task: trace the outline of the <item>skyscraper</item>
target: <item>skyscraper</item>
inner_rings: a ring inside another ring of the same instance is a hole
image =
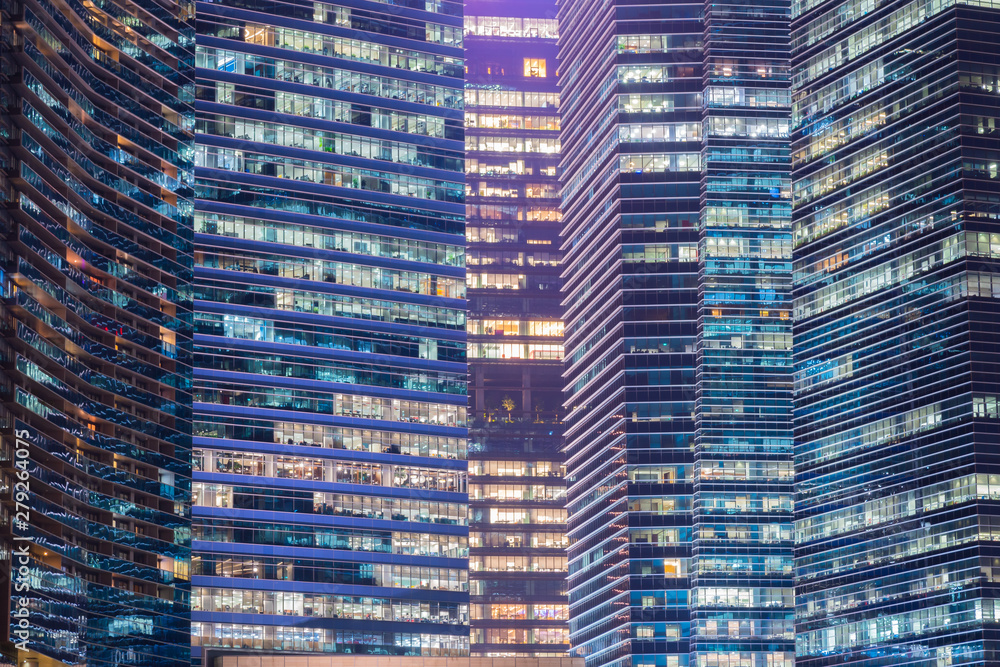
[[[793,163],[795,298],[797,651],[800,665],[984,665],[998,661],[997,631],[997,484],[998,356],[1000,217],[998,208],[1000,11],[995,3],[901,2],[877,3],[793,2]]]
[[[569,490],[571,633],[575,651],[591,665],[681,666],[790,665],[793,661],[792,611],[791,266],[789,155],[788,5],[781,3],[664,3],[632,7],[582,0],[561,5],[562,108],[566,337],[567,438]]]
[[[702,2],[678,2],[622,6],[604,0],[577,0],[560,5],[560,34],[562,138],[564,287],[567,407],[566,430],[570,546],[569,559],[570,630],[574,651],[590,664],[675,667],[688,664],[690,628],[690,570],[692,551],[692,478],[695,445],[696,347],[698,328],[698,266],[702,101]]]
[[[466,4],[466,112],[468,248],[470,399],[470,564],[473,655],[520,656],[565,656],[567,645],[565,494],[561,452],[561,398],[562,328],[559,287],[558,104],[555,3],[477,1]]]
[[[791,229],[789,119],[789,3],[784,0],[705,4],[704,68],[699,320],[694,485],[694,548],[692,569],[692,666],[705,666],[792,667],[794,660],[792,549],[792,422]]]
[[[267,0],[198,3],[196,200],[195,451],[192,629],[196,657],[227,650],[443,656],[468,653],[464,230],[462,4],[457,2],[274,2]]]
[[[18,665],[180,666],[189,664],[191,338],[193,86],[193,5],[168,1],[141,5],[28,0],[3,3],[0,34],[0,134],[3,138],[0,223],[2,242],[2,395],[0,471],[4,505],[0,533],[5,658]]]

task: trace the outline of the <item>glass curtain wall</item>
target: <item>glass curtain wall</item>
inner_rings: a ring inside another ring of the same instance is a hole
[[[570,633],[574,651],[591,665],[677,667],[688,664],[690,648],[692,527],[699,277],[699,202],[701,173],[703,4],[680,1],[623,6],[606,0],[574,0],[560,5],[563,230],[566,369],[564,375],[570,547],[569,556]]]
[[[559,300],[559,97],[557,79],[555,3],[476,1],[466,4],[465,33],[468,72],[466,80],[467,213],[470,377],[470,575],[472,591],[472,651],[474,655],[528,657],[565,655],[568,648],[566,577],[565,488],[560,450],[562,334]]]
[[[268,0],[198,2],[197,88],[194,492],[192,630],[195,657],[207,665],[214,654],[230,650],[429,656],[467,656],[469,648],[463,125],[462,3],[453,2],[279,2]]]
[[[189,666],[189,628],[192,278],[193,4],[166,0],[142,5],[49,0],[5,1],[0,9],[0,198],[0,329],[3,335],[0,426],[0,489],[4,495],[0,528],[0,589],[5,594],[1,618],[3,656],[11,665]]]
[[[907,1],[860,3],[793,1],[793,142],[795,374],[797,651],[801,667],[843,664],[932,666],[996,664],[999,657],[996,636],[998,474],[998,361],[1000,214],[997,208],[1000,99],[1000,5],[994,2]]]
[[[787,1],[754,2],[705,4],[703,159],[700,260],[701,272],[697,379],[697,436],[694,471],[694,564],[692,568],[692,666],[793,667],[794,659],[792,552],[791,194],[789,136],[789,6]]]

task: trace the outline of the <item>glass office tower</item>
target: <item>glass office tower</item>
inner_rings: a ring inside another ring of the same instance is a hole
[[[141,5],[48,0],[3,3],[0,19],[0,130],[2,159],[0,225],[2,265],[2,411],[0,417],[0,469],[3,504],[0,522],[4,659],[18,665],[181,666],[189,664],[191,341],[193,86],[193,5],[169,0]]]
[[[701,222],[701,266],[694,480],[694,563],[692,567],[692,665],[699,667],[792,667],[794,660],[792,549],[791,207],[789,132],[789,3],[782,0],[705,4],[703,162]]]
[[[592,666],[788,667],[793,663],[792,497],[791,238],[789,128],[789,6],[781,1],[725,4],[676,2],[637,6],[578,0],[560,6],[562,81],[566,353],[567,454],[570,539],[570,627],[575,651]]]
[[[564,656],[568,647],[566,584],[565,488],[560,450],[562,334],[559,288],[558,104],[555,3],[477,1],[466,4],[466,110],[468,250],[470,401],[470,574],[472,593],[472,652],[474,656]]]
[[[998,430],[1000,289],[1000,210],[997,197],[1000,159],[1000,6],[990,2],[960,3],[939,0],[845,3],[793,2],[793,180],[795,252],[796,524],[797,654],[802,667],[838,664],[939,666],[998,664],[996,597],[1000,558]]]
[[[698,330],[698,248],[702,110],[702,2],[685,2],[621,5],[605,0],[574,0],[560,5],[560,33],[563,195],[564,300],[566,327],[566,440],[570,546],[569,557],[570,632],[574,651],[591,665],[676,667],[688,664],[691,614],[692,496],[695,432],[695,349]]]
[[[469,654],[465,335],[462,4],[449,1],[384,2],[359,0],[344,3],[225,0],[198,4],[196,181],[195,414],[192,629],[195,658],[226,650],[441,656]]]

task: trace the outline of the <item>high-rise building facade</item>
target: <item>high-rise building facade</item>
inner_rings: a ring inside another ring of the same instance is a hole
[[[580,0],[560,4],[563,223],[565,336],[566,438],[570,550],[569,555],[570,632],[574,651],[592,665],[677,667],[688,664],[691,615],[692,500],[695,430],[699,220],[702,107],[702,2],[681,2],[623,5],[606,0]]]
[[[196,660],[227,650],[434,656],[467,655],[469,648],[465,336],[462,4],[451,0],[315,2],[226,1],[198,3],[196,200],[195,385],[192,633]]]
[[[561,456],[562,324],[560,317],[559,268],[558,104],[555,3],[475,1],[465,6],[467,207],[470,395],[470,575],[472,614],[472,653],[477,656],[564,656],[568,648],[566,578],[565,490]]]
[[[789,3],[785,0],[744,0],[733,3],[705,3],[700,271],[695,460],[694,473],[691,658],[692,667],[792,667],[794,662],[792,430],[791,220],[789,126]]]
[[[169,0],[141,5],[47,0],[4,2],[0,11],[0,92],[2,283],[2,370],[0,559],[4,658],[17,665],[181,666],[189,665],[189,627],[192,261],[193,5]]]
[[[591,665],[787,667],[793,663],[791,352],[791,250],[789,124],[789,9],[787,3],[664,3],[636,6],[581,0],[561,5],[562,118],[567,430],[566,434],[570,536],[569,585],[573,650]]]
[[[793,141],[795,374],[797,655],[800,665],[980,665],[997,663],[998,512],[1000,463],[996,459],[1000,356],[995,339],[1000,316],[1000,212],[997,195],[1000,158],[1000,4],[930,0],[861,3],[793,1]]]

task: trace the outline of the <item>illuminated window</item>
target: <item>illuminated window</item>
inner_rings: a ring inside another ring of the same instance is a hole
[[[493,604],[491,608],[490,618],[497,620],[508,620],[525,619],[527,615],[526,610],[526,605],[522,604]]]
[[[275,42],[274,37],[274,30],[269,26],[265,26],[252,24],[248,24],[245,29],[245,42],[250,43],[268,46],[274,46]]]
[[[546,60],[542,59],[524,58],[524,77],[536,77],[543,78],[547,76],[546,71]]]

